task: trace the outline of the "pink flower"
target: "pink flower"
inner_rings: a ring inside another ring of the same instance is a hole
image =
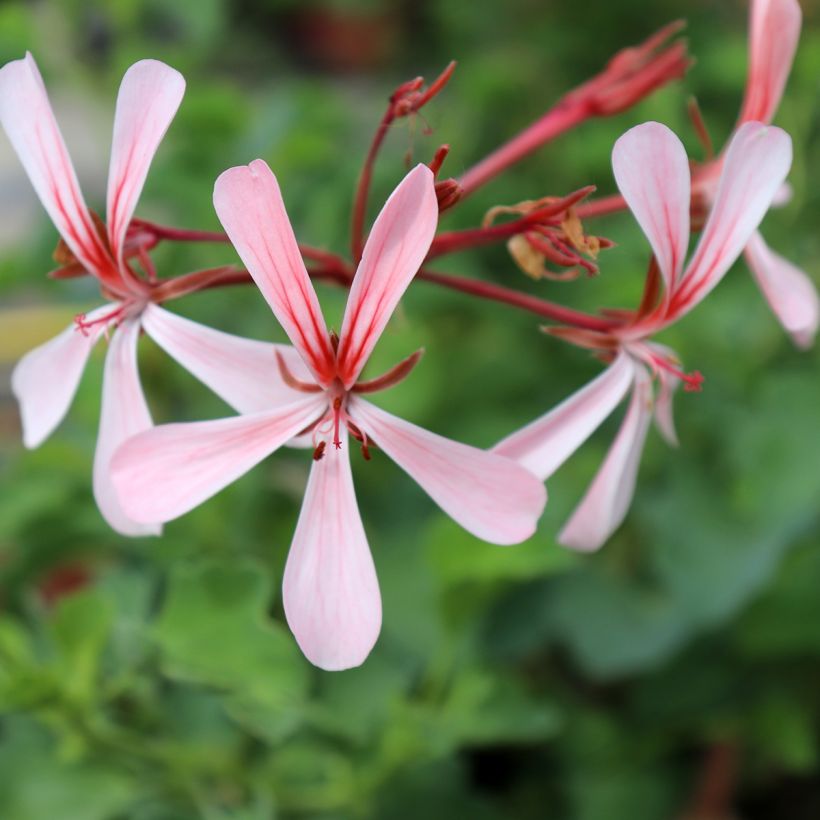
[[[801,10],[797,0],[752,0],[750,19],[748,79],[738,125],[753,121],[769,124],[776,115],[791,68],[801,29]],[[770,249],[759,232],[754,232],[744,251],[746,261],[770,308],[798,347],[806,349],[811,346],[820,324],[820,300],[816,287],[807,274]],[[712,206],[714,196],[714,183],[720,172],[721,158],[698,169],[693,188]],[[775,204],[784,204],[791,196],[786,186]]]
[[[791,162],[791,140],[782,130],[752,122],[739,127],[727,150],[712,210],[691,260],[684,270],[684,261],[689,239],[690,172],[686,152],[677,137],[662,124],[648,123],[635,127],[619,138],[613,150],[613,168],[618,187],[652,247],[655,259],[642,308],[608,332],[567,329],[557,335],[598,351],[612,363],[600,376],[545,415],[500,442],[493,451],[516,460],[543,480],[549,478],[613,411],[630,389],[632,393],[626,416],[602,466],[580,504],[558,536],[561,544],[581,550],[598,550],[623,521],[633,496],[642,448],[653,414],[659,430],[670,443],[676,443],[672,412],[672,395],[681,382],[688,390],[699,390],[702,376],[682,373],[675,353],[650,338],[689,312],[715,287],[748,242],[786,176]],[[658,383],[657,397],[653,388],[653,379]]]
[[[531,536],[547,498],[542,484],[509,459],[440,437],[375,407],[361,396],[389,386],[406,375],[419,357],[415,354],[378,379],[360,381],[361,372],[395,308],[426,255],[436,228],[438,212],[432,172],[421,164],[411,171],[390,197],[373,226],[351,288],[339,337],[329,333],[296,243],[274,175],[261,159],[246,166],[229,169],[218,178],[213,199],[219,218],[251,275],[303,360],[298,371],[283,362],[283,377],[293,387],[289,402],[273,402],[263,411],[221,420],[156,427],[127,441],[114,457],[112,476],[124,508],[134,519],[148,523],[172,520],[205,501],[295,436],[312,434],[314,461],[284,575],[283,596],[287,620],[307,659],[324,669],[335,670],[360,665],[372,649],[381,628],[381,602],[375,570],[354,494],[348,450],[350,435],[361,443],[365,457],[374,443],[416,480],[443,510],[475,536],[497,544],[515,544]]]
[[[95,276],[108,303],[77,319],[75,324],[22,358],[12,375],[12,387],[20,405],[25,446],[32,448],[42,443],[61,422],[72,400],[91,350],[102,336],[111,337],[105,367],[100,427],[94,463],[94,496],[104,517],[115,530],[129,536],[156,533],[160,528],[134,522],[122,510],[110,484],[108,466],[112,453],[126,438],[150,427],[152,422],[137,376],[136,349],[141,329],[238,411],[255,410],[278,397],[282,384],[272,360],[272,346],[229,336],[175,316],[151,302],[151,283],[136,274],[127,259],[136,253],[128,228],[154,154],[181,101],[186,83],[180,73],[158,61],[144,60],[133,65],[124,76],[117,101],[108,183],[106,225],[102,225],[87,207],[35,62],[29,53],[24,59],[9,63],[0,70],[0,120],[39,197],[66,245],[72,266]],[[272,379],[260,385],[257,365],[268,361]]]

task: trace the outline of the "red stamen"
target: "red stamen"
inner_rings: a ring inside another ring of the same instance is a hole
[[[338,396],[333,401],[332,409],[333,413],[333,429],[334,433],[333,444],[337,450],[341,449],[342,445],[340,438],[340,424],[342,412],[342,397]]]
[[[672,374],[682,381],[685,392],[701,392],[703,383],[705,380],[700,371],[695,371],[687,374],[675,366],[667,359],[661,356],[654,354],[650,354],[650,360],[653,365]]]
[[[313,453],[313,460],[318,461],[322,459],[325,453],[326,441],[320,441],[316,446]]]

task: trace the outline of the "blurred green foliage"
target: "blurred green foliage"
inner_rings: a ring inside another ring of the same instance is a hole
[[[308,468],[304,452],[283,452],[154,539],[127,542],[106,529],[93,504],[90,483],[101,375],[95,358],[66,422],[38,452],[22,452],[12,400],[5,392],[0,419],[0,813],[2,820],[267,820],[275,818],[571,818],[579,820],[653,820],[683,815],[715,750],[728,750],[729,770],[717,768],[744,818],[819,817],[818,736],[820,729],[820,456],[818,354],[793,351],[740,263],[716,292],[665,339],[708,379],[702,395],[678,397],[679,452],[650,435],[633,510],[611,543],[595,557],[569,554],[552,540],[602,458],[618,419],[610,421],[557,475],[538,535],[509,550],[479,543],[443,517],[416,486],[382,457],[353,469],[383,591],[385,630],[364,667],[337,675],[318,672],[303,660],[284,624],[277,589]],[[685,116],[687,97],[696,93],[717,144],[730,132],[745,82],[745,3],[714,0],[565,4],[520,0],[475,3],[259,0],[117,1],[1,4],[0,61],[33,51],[53,94],[81,95],[108,123],[122,70],[139,57],[155,56],[181,69],[188,79],[188,96],[155,161],[138,214],[185,227],[216,228],[209,194],[223,168],[262,155],[278,174],[298,237],[344,253],[353,183],[386,96],[398,82],[460,60],[456,77],[420,123],[396,126],[377,170],[373,207],[399,179],[408,147],[425,160],[441,141],[453,146],[445,170],[456,175],[602,66],[611,54],[684,15],[697,64],[687,78],[616,118],[585,124],[482,190],[446,217],[446,227],[473,225],[491,205],[567,192],[591,182],[610,193],[609,151],[619,133],[650,117],[673,126],[696,158],[700,150]],[[419,284],[412,288],[375,354],[374,372],[423,344],[429,353],[411,378],[380,403],[436,431],[485,447],[564,397],[598,371],[595,361],[540,334],[532,317]],[[819,278],[820,147],[817,108],[820,44],[817,3],[806,0],[803,42],[778,120],[796,139],[792,205],[767,217],[763,232],[775,247]],[[45,219],[2,256],[3,368],[97,298],[93,283],[46,281],[54,231]],[[595,224],[619,245],[602,257],[602,276],[569,285],[527,282],[498,247],[446,260],[448,269],[519,286],[580,307],[631,306],[639,296],[648,251],[631,218],[621,214]],[[155,420],[206,418],[226,412],[217,400],[146,340],[140,350],[141,370]],[[283,339],[258,293],[250,288],[196,295],[173,308],[219,328],[259,338]],[[159,269],[169,275],[232,258],[225,247],[161,247]],[[320,295],[330,316],[340,316],[344,294],[323,285]],[[79,567],[93,582],[58,596]],[[84,185],[90,202],[101,204],[102,176]]]

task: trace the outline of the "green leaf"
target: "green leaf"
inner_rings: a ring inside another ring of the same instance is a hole
[[[307,681],[306,666],[291,635],[281,626],[270,621],[265,613],[271,594],[269,578],[260,566],[250,561],[228,563],[212,562],[178,566],[173,572],[162,610],[153,628],[153,634],[161,651],[163,667],[167,675],[179,679],[217,686],[242,699],[273,708],[293,707],[298,704],[304,693]]]

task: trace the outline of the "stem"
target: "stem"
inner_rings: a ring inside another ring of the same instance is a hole
[[[627,209],[627,204],[622,196],[615,194],[580,204],[576,209],[577,215],[581,220],[605,215],[622,211]]]
[[[375,161],[390,126],[395,118],[395,107],[392,99],[377,129],[366,156],[358,182],[354,200],[351,227],[351,252],[353,259],[356,264],[360,261],[364,244],[364,225],[367,207],[367,202]]]
[[[486,227],[439,233],[435,238],[432,243],[426,259],[430,260],[446,254],[457,252],[465,249],[490,244],[496,241],[505,239],[532,226],[528,219],[521,219]]]
[[[223,232],[181,229],[141,220],[133,220],[132,223],[150,232],[159,240],[187,242],[201,242],[230,243],[229,237]],[[300,253],[304,258],[330,265],[345,266],[345,262],[340,256],[313,246],[303,244],[299,244]]]
[[[132,225],[145,229],[151,233],[158,239],[163,240],[189,242],[206,242],[226,243],[230,241],[225,232],[196,230],[191,230],[166,226],[140,219],[132,221]]]
[[[587,105],[562,101],[539,119],[471,168],[458,180],[464,198],[491,179],[509,167],[566,131],[570,130],[589,116]]]
[[[492,301],[511,305],[542,317],[573,326],[596,331],[608,331],[619,323],[612,320],[597,317],[541,299],[537,297],[488,282],[472,280],[457,276],[439,273],[423,269],[414,278],[438,284],[451,289]]]

